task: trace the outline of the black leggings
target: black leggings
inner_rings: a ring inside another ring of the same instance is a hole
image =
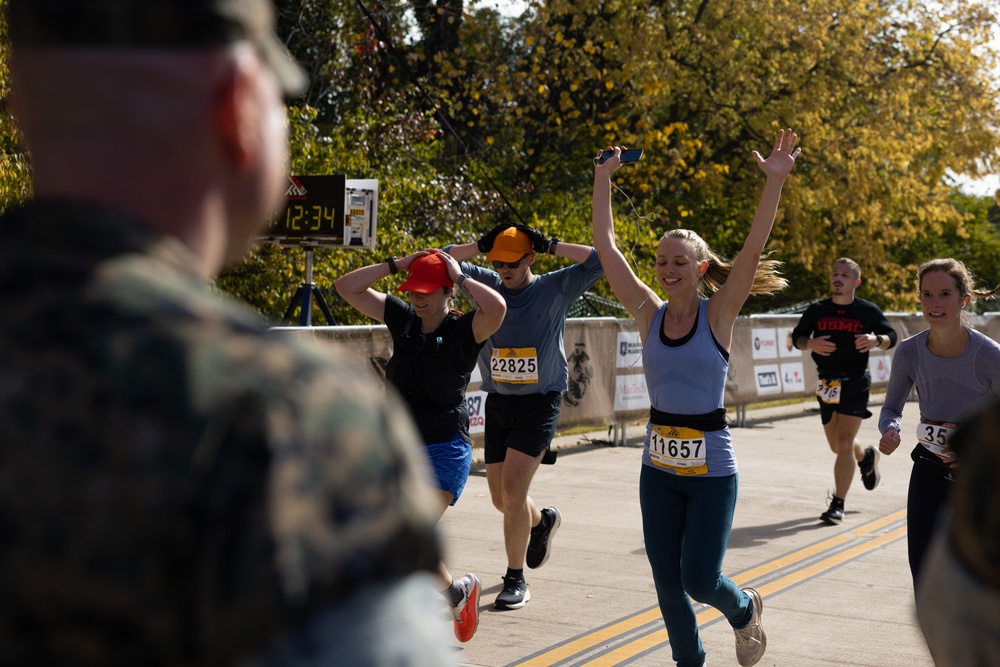
[[[910,477],[907,501],[907,522],[908,558],[915,592],[921,569],[935,530],[940,512],[948,502],[953,482],[927,463],[915,460]]]

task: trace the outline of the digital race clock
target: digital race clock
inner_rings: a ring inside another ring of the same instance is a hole
[[[258,237],[258,241],[288,246],[326,246],[374,249],[377,218],[377,181],[369,179],[348,179],[343,175],[324,175],[320,176],[290,176],[285,195],[286,208],[274,215]]]

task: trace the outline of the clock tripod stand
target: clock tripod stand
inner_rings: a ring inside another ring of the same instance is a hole
[[[328,325],[333,326],[337,324],[321,290],[313,281],[313,248],[304,248],[306,255],[306,270],[304,282],[298,287],[288,307],[282,320],[282,324],[286,326],[291,323],[296,309],[299,310],[298,326],[312,326],[312,310],[313,300],[318,305]]]

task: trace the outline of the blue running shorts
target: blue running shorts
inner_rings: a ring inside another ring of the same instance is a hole
[[[426,454],[431,464],[438,488],[453,495],[450,505],[454,506],[464,489],[471,468],[472,456],[472,445],[463,440],[457,432],[451,441],[426,445]]]

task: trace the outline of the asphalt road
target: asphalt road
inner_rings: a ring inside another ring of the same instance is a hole
[[[912,590],[906,554],[905,499],[911,463],[903,446],[895,456],[881,458],[882,482],[875,491],[866,491],[857,477],[847,498],[845,522],[835,527],[818,521],[833,487],[833,460],[813,402],[749,412],[746,427],[732,429],[740,468],[739,498],[724,571],[739,584],[756,586],[764,598],[763,624],[769,644],[760,666],[816,667],[825,666],[934,667],[915,620]],[[626,445],[614,447],[594,441],[609,438],[605,432],[557,438],[560,456],[555,466],[541,466],[530,491],[539,506],[559,506],[564,522],[552,542],[552,556],[540,570],[525,570],[532,598],[522,610],[498,611],[493,606],[506,565],[502,539],[502,516],[492,506],[482,466],[476,466],[459,504],[447,511],[440,524],[448,546],[446,562],[456,576],[474,571],[483,582],[479,633],[467,644],[454,643],[459,665],[490,667],[513,665],[550,666],[673,665],[668,640],[658,609],[642,538],[637,493],[641,451],[641,428],[631,427]],[[704,608],[699,614],[708,666],[736,665],[733,631],[713,608]],[[881,399],[875,396],[870,407],[877,416],[865,421],[859,437],[863,444],[878,445],[876,421]],[[918,414],[915,402],[905,408],[903,433],[915,431]]]

